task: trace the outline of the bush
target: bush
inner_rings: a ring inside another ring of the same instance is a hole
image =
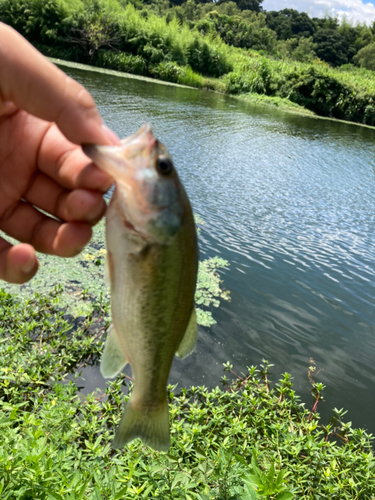
[[[369,70],[375,71],[375,43],[371,43],[360,50],[352,60],[362,68],[365,68]]]
[[[135,56],[131,54],[127,54],[122,52],[117,52],[100,50],[97,54],[94,62],[97,66],[101,67],[120,71],[140,75],[146,75],[146,64],[144,60],[141,56]]]
[[[195,36],[192,41],[188,43],[186,48],[187,56],[187,61],[193,70],[204,75],[210,76],[219,77],[233,69],[232,65],[227,60],[224,54],[216,47],[211,45],[203,39]]]
[[[70,14],[68,2],[56,0],[2,0],[0,3],[0,20],[5,23],[13,27],[31,41],[44,44],[57,44],[63,41],[70,29],[67,22]]]

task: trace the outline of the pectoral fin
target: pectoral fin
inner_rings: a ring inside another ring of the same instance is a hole
[[[185,358],[193,352],[195,348],[197,340],[198,334],[195,307],[194,307],[185,333],[176,353],[181,359]]]
[[[125,356],[119,343],[115,329],[113,325],[111,325],[107,338],[102,356],[100,365],[100,369],[101,375],[105,378],[113,378],[124,368],[127,363]]]

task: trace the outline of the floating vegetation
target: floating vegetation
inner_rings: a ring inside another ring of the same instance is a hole
[[[4,290],[19,298],[27,299],[32,296],[34,292],[41,293],[52,292],[56,286],[62,287],[64,291],[59,300],[59,304],[69,314],[76,316],[92,314],[95,305],[95,301],[100,300],[106,302],[108,309],[110,298],[109,291],[104,282],[104,265],[106,252],[105,247],[105,221],[100,221],[93,230],[93,237],[82,253],[75,257],[63,259],[55,256],[38,254],[40,265],[39,271],[31,281],[21,286],[5,283],[0,284]],[[216,257],[200,262],[198,276],[196,298],[198,323],[202,326],[210,326],[215,323],[210,307],[218,307],[220,299],[229,300],[229,291],[222,291],[218,269],[227,267],[229,263],[223,259]],[[200,217],[196,215],[195,219],[197,224],[204,223]]]

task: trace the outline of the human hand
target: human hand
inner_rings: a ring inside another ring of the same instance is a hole
[[[119,143],[118,137],[103,125],[91,95],[80,85],[47,60],[12,28],[0,23],[0,230],[22,242],[14,246],[0,237],[0,279],[16,283],[22,283],[32,278],[38,269],[38,263],[35,251],[67,257],[75,255],[87,244],[91,237],[91,228],[104,214],[106,205],[101,195],[111,186],[111,179],[91,163],[83,153],[79,144],[90,143],[106,145]],[[40,212],[37,208],[47,212],[51,217]]]

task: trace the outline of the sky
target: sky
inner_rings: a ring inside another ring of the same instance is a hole
[[[368,1],[356,0],[264,0],[262,4],[264,10],[268,11],[273,10],[281,10],[285,8],[292,8],[299,11],[308,13],[312,17],[323,17],[327,13],[333,16],[337,16],[341,19],[344,15],[349,19],[353,20],[355,22],[370,24],[375,20],[375,0]]]

